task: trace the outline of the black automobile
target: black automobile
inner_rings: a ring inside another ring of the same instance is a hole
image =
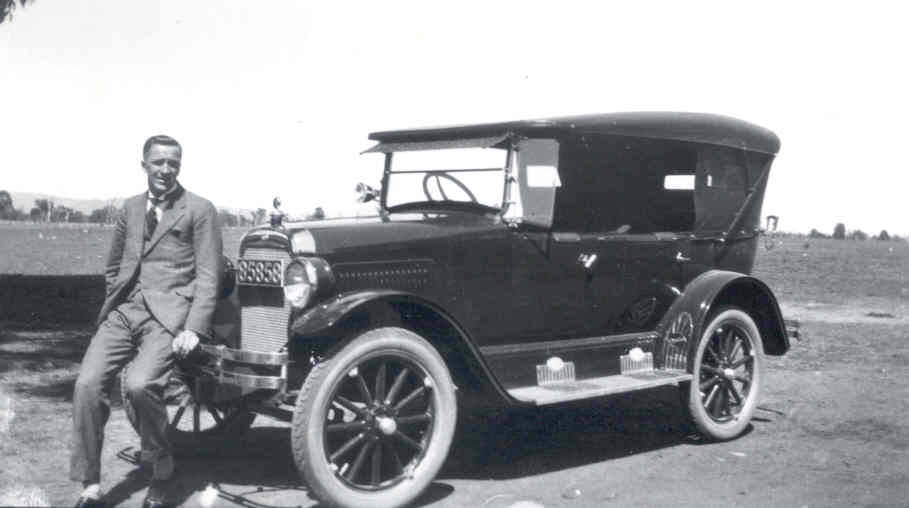
[[[759,239],[760,210],[771,164],[780,146],[777,136],[763,128],[729,117],[688,113],[622,113],[372,133],[370,152],[385,156],[380,186],[359,185],[362,200],[376,204],[374,217],[297,222],[282,220],[281,214],[244,235],[237,260],[228,270],[213,344],[207,344],[201,365],[180,374],[188,389],[171,412],[174,440],[197,443],[229,439],[250,426],[256,413],[267,413],[292,421],[291,444],[295,461],[312,494],[332,506],[402,506],[418,496],[434,478],[448,455],[460,410],[481,411],[492,406],[540,406],[615,395],[667,385],[678,386],[695,425],[708,439],[727,440],[742,434],[753,414],[763,382],[763,354],[782,355],[789,349],[789,334],[774,295],[764,282],[750,276]]]

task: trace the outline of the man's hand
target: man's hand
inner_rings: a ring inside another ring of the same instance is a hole
[[[172,345],[172,349],[178,358],[184,358],[197,347],[200,341],[196,333],[190,330],[183,330],[173,340]]]

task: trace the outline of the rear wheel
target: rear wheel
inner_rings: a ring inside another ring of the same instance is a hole
[[[687,385],[687,409],[698,430],[708,438],[721,441],[731,439],[742,433],[750,421],[759,398],[763,349],[759,330],[751,317],[740,308],[727,307],[719,310],[710,321],[704,331],[697,348],[693,366],[694,379]]]
[[[402,506],[416,498],[433,480],[446,458],[455,429],[457,410],[454,385],[444,362],[432,345],[415,333],[401,328],[387,327],[370,330],[357,337],[328,359],[316,366],[307,378],[298,397],[292,427],[292,442],[296,464],[314,495],[329,505],[375,507]]]

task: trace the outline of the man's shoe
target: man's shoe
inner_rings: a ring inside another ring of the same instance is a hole
[[[84,496],[80,496],[74,508],[106,508],[107,504],[102,500],[97,498]]]
[[[173,506],[168,499],[172,482],[170,479],[166,480],[153,479],[150,483],[142,507],[145,508],[168,508]]]

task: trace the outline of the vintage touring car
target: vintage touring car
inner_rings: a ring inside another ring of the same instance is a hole
[[[730,117],[687,113],[623,113],[372,133],[370,153],[384,155],[384,170],[377,190],[361,184],[361,200],[377,204],[375,217],[295,222],[280,217],[245,234],[235,263],[228,268],[212,344],[205,344],[198,366],[181,371],[188,388],[171,411],[173,439],[197,444],[227,439],[248,428],[257,412],[290,420],[294,459],[312,494],[330,505],[375,507],[408,504],[426,488],[442,466],[454,436],[458,411],[481,411],[492,406],[538,406],[602,397],[667,385],[678,386],[694,424],[709,439],[736,438],[749,424],[761,390],[764,354],[783,355],[789,348],[789,334],[773,292],[750,274],[759,240],[760,211],[768,176],[780,140],[768,130]]]

